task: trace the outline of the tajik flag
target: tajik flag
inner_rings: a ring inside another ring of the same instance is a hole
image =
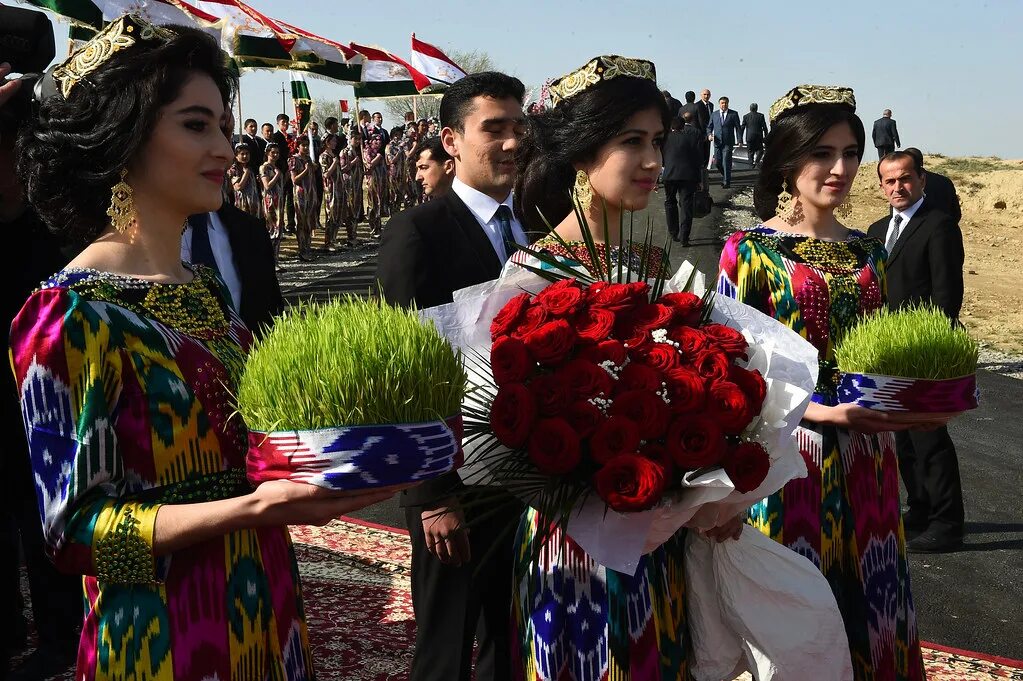
[[[416,95],[431,84],[430,80],[411,65],[395,55],[380,49],[351,43],[350,47],[363,57],[362,82],[355,87],[356,98],[379,98]]]
[[[466,76],[465,71],[440,50],[436,47],[417,39],[413,32],[411,43],[411,62],[414,67],[434,82],[445,85],[449,85]]]
[[[191,5],[203,13],[211,15],[222,21],[222,48],[232,56],[249,56],[290,61],[291,57],[290,52],[294,47],[297,37],[278,25],[271,19],[239,0],[188,0]]]
[[[299,134],[303,133],[306,129],[310,120],[312,102],[307,84],[303,75],[298,73],[291,73],[291,86],[293,101],[295,109],[295,119],[298,125],[298,130]]]
[[[221,36],[219,28],[221,20],[214,15],[204,12],[185,0],[96,0],[96,5],[101,8],[104,20],[112,21],[127,12],[137,15],[155,25],[181,25],[199,27],[220,41]]]

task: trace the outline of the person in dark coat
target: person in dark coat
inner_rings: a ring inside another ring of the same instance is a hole
[[[749,160],[751,168],[755,168],[763,155],[764,141],[769,131],[764,115],[758,112],[758,103],[751,103],[749,112],[743,117],[740,129],[740,141],[745,140]]]
[[[877,150],[879,160],[888,154],[892,152],[901,145],[897,129],[896,122],[892,117],[892,111],[889,109],[885,109],[881,118],[875,121],[873,125],[872,136],[874,145]]]
[[[887,155],[878,166],[880,183],[892,209],[891,214],[870,226],[868,234],[884,243],[889,253],[886,265],[888,305],[893,308],[928,302],[942,310],[953,324],[957,323],[963,300],[964,285],[963,276],[964,252],[962,234],[955,220],[934,206],[929,196],[925,198],[926,180],[923,169],[911,154],[896,151]],[[963,493],[955,447],[945,426],[932,431],[903,431],[895,434],[900,471],[907,490],[909,509],[903,516],[908,552],[919,553],[956,551],[962,548],[964,531]]]
[[[672,118],[678,117],[682,106],[682,102],[672,96],[668,90],[663,90],[662,93],[669,108],[669,111]]]
[[[684,111],[681,119],[677,118],[672,119],[672,128],[664,141],[662,151],[664,168],[663,173],[667,225],[673,240],[682,242],[683,246],[688,247],[694,213],[694,196],[701,186],[704,163],[702,155],[704,136],[694,124],[695,117],[693,111]],[[681,203],[681,221],[679,217],[679,207]]]
[[[923,168],[926,180],[926,193],[929,204],[954,218],[958,224],[961,220],[962,215],[960,201],[954,184],[948,177]],[[924,167],[923,153],[915,147],[908,147],[903,151],[912,156],[920,167]]]

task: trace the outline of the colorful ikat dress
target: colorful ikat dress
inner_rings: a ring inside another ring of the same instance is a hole
[[[517,533],[514,581],[516,592],[512,608],[517,627],[517,678],[526,681],[683,681],[691,678],[688,669],[689,632],[687,627],[684,564],[685,529],[679,532],[667,542],[642,558],[634,575],[622,574],[597,563],[569,537],[563,543],[560,533],[550,537],[540,552],[535,545],[541,520],[536,510],[527,508]],[[588,251],[582,242],[569,242],[568,249],[548,236],[531,246],[564,260],[590,268]],[[655,247],[645,253],[653,269],[667,268],[663,250]],[[632,243],[627,256],[632,267],[637,269],[644,256],[642,245]],[[605,259],[604,244],[597,244],[598,256]],[[617,264],[619,248],[610,253],[613,264]],[[521,251],[512,260],[521,263]]]
[[[240,419],[232,418],[230,395],[239,378],[252,336],[229,304],[226,288],[211,270],[199,266],[191,283],[171,285],[90,270],[66,268],[31,295],[12,325],[11,348],[47,545],[53,561],[64,571],[82,574],[86,609],[75,680],[218,681],[306,681],[314,678],[296,562],[286,527],[239,530],[156,558],[153,552],[155,520],[162,505],[218,500],[251,492],[245,476],[246,431]]]
[[[924,677],[900,513],[897,458],[891,433],[873,436],[803,421],[795,435],[808,470],[807,477],[790,481],[782,490],[751,508],[748,523],[812,561],[829,581],[846,624],[856,681],[918,681]],[[756,308],[795,330],[819,350],[820,374],[813,401],[830,406],[837,404],[835,346],[860,317],[882,307],[885,296],[885,250],[880,242],[855,231],[843,242],[826,241],[760,227],[732,234],[721,255],[718,292]]]

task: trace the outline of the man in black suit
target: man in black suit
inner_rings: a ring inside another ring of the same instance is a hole
[[[895,120],[891,118],[892,114],[891,109],[885,109],[881,118],[875,121],[873,125],[872,135],[873,143],[877,150],[879,160],[883,158],[887,154],[892,152],[897,148],[901,146]]]
[[[526,244],[526,237],[512,210],[511,192],[515,178],[514,153],[526,127],[522,107],[524,87],[518,79],[492,72],[471,74],[447,88],[440,105],[443,147],[455,159],[455,178],[444,196],[394,215],[385,229],[376,271],[384,299],[397,306],[415,304],[421,308],[451,302],[453,291],[496,278],[514,249],[512,242]],[[501,680],[513,678],[509,644],[512,592],[513,534],[524,505],[511,495],[491,488],[464,486],[454,472],[407,490],[402,497],[412,545],[412,593],[417,629],[416,649],[410,681],[470,681],[474,635],[479,644],[476,679]]]
[[[281,112],[276,119],[278,128],[273,135],[273,141],[278,147],[279,152],[277,166],[282,174],[284,195],[283,200],[285,204],[287,215],[287,230],[293,233],[295,229],[295,213],[293,184],[288,167],[288,162],[291,155],[290,141],[294,136],[289,132],[290,120],[287,114]]]
[[[672,129],[666,137],[662,150],[664,167],[663,174],[666,198],[665,205],[667,224],[670,234],[675,241],[681,240],[683,246],[688,248],[694,212],[694,196],[701,185],[704,166],[702,152],[704,137],[700,130],[693,124],[695,117],[693,111],[684,111],[681,119],[672,119]],[[679,198],[681,202],[681,223],[679,219]]]
[[[249,164],[248,164],[254,178],[259,178],[259,169],[265,161],[265,149],[268,141],[257,135],[257,121],[251,118],[244,121],[243,130],[240,141],[248,146],[250,154]]]
[[[961,220],[962,214],[959,198],[954,184],[948,177],[923,168],[926,182],[926,191],[929,205],[953,217],[958,225]],[[923,153],[915,147],[907,147],[904,152],[911,155],[920,167],[924,167]]]
[[[669,109],[670,114],[673,119],[679,116],[680,109],[682,108],[682,102],[672,96],[668,90],[663,90],[662,94]]]
[[[182,261],[206,265],[215,268],[227,285],[231,295],[233,306],[248,328],[258,336],[273,323],[273,317],[284,311],[284,303],[276,274],[272,244],[264,222],[225,202],[218,211],[190,216],[186,229],[182,236]]]
[[[885,243],[889,254],[886,264],[888,304],[894,308],[922,302],[937,305],[956,325],[962,304],[964,251],[961,231],[953,218],[932,206],[930,197],[925,197],[926,180],[922,168],[909,153],[897,152],[887,155],[878,166],[881,187],[892,208],[891,215],[876,222],[869,229],[869,235]],[[961,482],[955,448],[946,427],[931,431],[904,431],[896,434],[899,467],[908,493],[908,511],[903,516],[908,552],[937,552],[957,550],[963,546],[964,514]]]
[[[749,112],[743,117],[740,132],[740,141],[744,139],[751,168],[755,168],[763,155],[764,141],[769,131],[764,115],[758,112],[758,103],[751,103]]]
[[[729,109],[729,97],[720,97],[719,102],[719,110],[712,115],[706,129],[708,140],[713,140],[715,149],[715,162],[719,171],[722,175],[722,185],[725,189],[730,187],[732,167],[732,156],[733,148],[739,136],[739,131],[741,123],[737,112]]]

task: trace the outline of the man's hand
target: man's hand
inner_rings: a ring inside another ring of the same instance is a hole
[[[435,507],[423,511],[421,516],[427,549],[444,564],[460,566],[468,562],[471,556],[468,532],[462,510],[455,499],[447,498]]]
[[[0,87],[0,108],[2,108],[14,95],[21,87],[22,80],[16,80],[6,81],[5,79],[11,72],[11,65],[5,62],[0,64],[0,80],[5,80]]]

